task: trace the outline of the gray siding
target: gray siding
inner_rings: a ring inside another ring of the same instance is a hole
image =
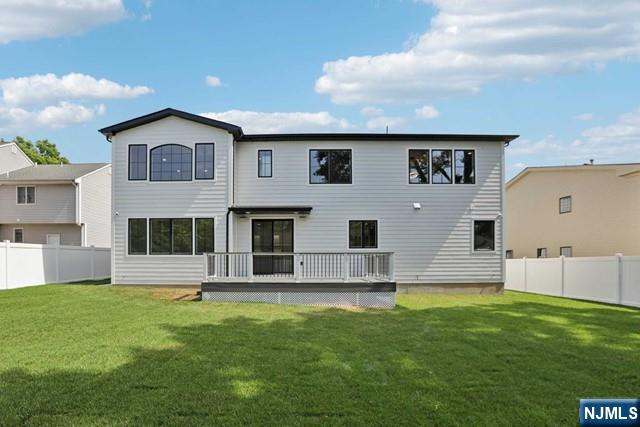
[[[47,234],[60,234],[60,245],[68,245],[81,246],[81,227],[75,224],[2,224],[0,227],[0,241],[7,240],[14,241],[14,228],[21,228],[24,230],[23,235],[23,243],[46,244],[46,238]]]
[[[112,281],[118,284],[190,284],[201,283],[203,272],[202,256],[127,255],[127,218],[177,218],[212,217],[216,219],[216,250],[225,251],[225,216],[228,204],[228,167],[229,153],[232,137],[225,131],[174,117],[169,117],[158,121],[118,133],[113,138],[112,146],[113,232],[113,262]],[[201,180],[181,182],[128,181],[128,144],[147,144],[149,149],[162,144],[181,144],[192,148],[195,157],[195,143],[215,142],[215,181]]]
[[[0,211],[0,223],[13,223],[17,222],[24,223],[76,223],[76,190],[73,184],[35,184],[36,190],[36,203],[28,205],[18,205],[16,198],[16,184],[7,184],[5,185],[0,185],[0,205],[2,208]]]
[[[109,166],[89,174],[80,178],[80,222],[84,225],[85,241],[85,246],[111,247],[111,167]]]
[[[33,164],[27,156],[14,144],[5,144],[0,146],[0,173],[8,172],[30,166]]]
[[[362,142],[288,142],[252,143],[243,141],[236,145],[236,205],[311,205],[314,211],[306,218],[295,218],[294,243],[296,251],[348,251],[348,219],[377,219],[379,247],[368,251],[390,251],[396,253],[395,268],[397,282],[455,283],[502,282],[502,170],[503,143],[486,143]],[[467,148],[476,150],[476,185],[408,185],[408,148]],[[310,148],[351,148],[353,152],[353,185],[327,185],[309,184],[308,160]],[[472,253],[472,218],[496,220],[496,251],[491,253]],[[251,251],[250,219],[236,218],[234,251]],[[257,179],[257,149],[273,149],[273,179]],[[422,209],[417,211],[413,209],[413,202],[421,203]]]

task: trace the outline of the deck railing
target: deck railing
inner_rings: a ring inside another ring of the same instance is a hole
[[[360,252],[338,253],[333,252],[313,253],[256,253],[234,252],[204,253],[204,281],[238,281],[243,282],[266,281],[309,282],[353,282],[357,281],[372,282],[386,282],[393,281],[394,259],[393,253],[385,252]]]

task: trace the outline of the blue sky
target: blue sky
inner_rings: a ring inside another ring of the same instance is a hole
[[[8,140],[19,134],[31,139],[49,138],[74,162],[109,161],[111,149],[96,129],[169,106],[243,125],[246,132],[334,131],[351,132],[383,132],[388,125],[391,132],[514,133],[522,135],[508,150],[507,173],[512,176],[525,166],[582,163],[593,157],[598,163],[640,161],[640,5],[640,1],[550,0],[472,0],[242,1],[78,0],[71,9],[62,2],[2,0],[0,27],[0,136]]]

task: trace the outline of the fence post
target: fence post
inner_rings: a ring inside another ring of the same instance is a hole
[[[93,245],[90,246],[91,256],[91,279],[94,280],[96,279],[95,272],[95,246]]]
[[[561,296],[564,297],[565,293],[565,257],[564,255],[560,255],[561,271]]]
[[[624,281],[623,272],[623,256],[620,252],[616,254],[618,265],[618,269],[617,267],[618,275],[618,281],[617,298],[618,304],[622,305],[623,297],[623,284],[624,286],[623,279]]]
[[[527,257],[523,257],[523,272],[524,278],[523,280],[524,292],[527,292]]]
[[[9,272],[9,259],[10,241],[5,239],[4,243],[5,249],[5,257],[4,261],[5,271],[5,289],[9,289],[9,281],[10,277]]]
[[[55,283],[60,283],[60,244],[56,242],[55,246],[56,260],[56,273],[55,277],[56,277]]]

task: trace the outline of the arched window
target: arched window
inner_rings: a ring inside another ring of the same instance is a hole
[[[192,180],[192,150],[185,146],[174,144],[168,144],[156,147],[150,150],[151,164],[151,170],[150,177],[151,181],[188,181]]]

